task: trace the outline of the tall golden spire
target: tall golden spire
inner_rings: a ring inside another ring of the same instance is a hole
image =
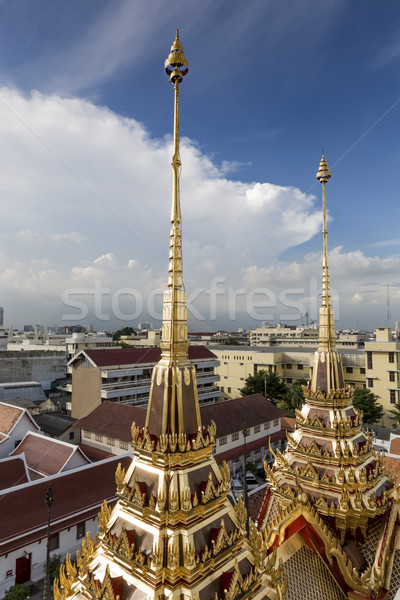
[[[180,196],[180,188],[179,184],[181,161],[179,151],[179,86],[188,71],[188,64],[184,54],[177,29],[176,36],[165,64],[165,70],[174,88],[174,152],[172,160],[173,176],[173,189],[168,276],[168,289],[164,292],[163,309],[163,320],[161,350],[161,359],[153,371],[146,423],[150,433],[156,435],[174,433],[196,434],[201,424],[198,402],[195,369],[188,358],[187,315],[187,302],[183,282],[182,243]]]
[[[328,264],[326,211],[326,195],[325,186],[331,175],[323,152],[316,178],[322,183],[323,207],[323,263],[322,286],[322,295],[319,324],[319,347],[315,356],[312,383],[313,392],[319,389],[325,393],[329,393],[333,390],[341,389],[344,385],[343,374],[340,355],[335,352],[336,344],[336,338],[334,322],[334,313],[331,303]]]

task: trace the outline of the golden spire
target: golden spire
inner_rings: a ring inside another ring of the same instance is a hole
[[[168,289],[164,292],[161,359],[153,371],[146,424],[150,433],[156,435],[171,433],[195,434],[201,423],[198,402],[195,369],[188,359],[187,312],[186,294],[183,283],[182,242],[180,196],[179,184],[181,161],[179,151],[179,85],[188,71],[188,64],[184,55],[178,31],[165,64],[165,69],[170,81],[174,86],[174,152],[172,160],[173,176],[173,198],[172,203],[168,279]]]
[[[336,344],[336,337],[334,323],[334,313],[331,304],[328,264],[326,210],[326,197],[325,186],[331,175],[323,152],[316,178],[322,183],[323,205],[323,263],[322,286],[322,295],[319,324],[319,346],[316,356],[314,367],[312,383],[312,389],[315,391],[319,388],[326,393],[343,387],[343,376],[340,356],[335,352]]]

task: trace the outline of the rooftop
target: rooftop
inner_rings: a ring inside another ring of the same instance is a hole
[[[8,457],[0,460],[0,490],[9,488],[29,482],[30,480],[24,457],[20,456],[16,456],[14,457]]]
[[[9,456],[25,455],[25,459],[32,479],[36,479],[39,477],[46,477],[60,472],[75,452],[79,453],[82,459],[89,463],[89,460],[77,446],[53,439],[37,433],[28,432],[24,438],[14,451]]]
[[[260,394],[255,394],[250,396],[228,400],[214,404],[205,405],[200,407],[201,418],[204,426],[214,420],[217,427],[217,436],[221,437],[243,429],[244,422],[247,427],[253,427],[258,424],[284,417],[287,413],[276,406]],[[77,426],[88,431],[99,433],[122,440],[131,441],[131,425],[134,421],[138,427],[144,427],[147,408],[105,401],[91,413],[77,422]]]
[[[152,363],[157,363],[161,357],[161,348],[131,347],[133,348],[114,348],[102,349],[84,350],[71,360],[69,364],[74,362],[84,355],[85,355],[98,367],[124,366],[143,363],[145,364]],[[189,346],[189,360],[216,359],[214,354],[204,346]]]
[[[0,492],[2,526],[0,532],[0,556],[19,547],[23,547],[31,541],[46,538],[47,516],[47,507],[45,501],[46,493],[50,483],[52,487],[54,500],[51,510],[52,516],[52,534],[65,527],[66,523],[71,525],[85,520],[85,512],[97,510],[105,499],[110,500],[115,498],[115,480],[114,475],[119,461],[125,469],[131,463],[131,457],[125,455],[116,457],[78,469],[57,475],[44,480],[38,480],[15,488],[6,492]]]
[[[0,402],[0,434],[8,435],[21,417],[24,413],[24,409],[6,404],[7,403]]]
[[[76,419],[58,412],[52,412],[48,413],[42,413],[33,416],[33,418],[42,431],[52,436],[59,436],[76,422]]]

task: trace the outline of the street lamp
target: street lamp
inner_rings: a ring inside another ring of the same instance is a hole
[[[52,488],[49,484],[46,495],[45,501],[47,505],[48,512],[47,535],[47,542],[46,565],[46,571],[44,585],[43,596],[43,600],[50,600],[50,512],[51,506],[54,502],[54,498]]]
[[[244,456],[243,454],[244,462],[244,467],[243,471],[244,473],[243,477],[244,477],[243,483],[244,503],[247,513],[246,529],[249,534],[249,511],[248,502],[247,479],[247,459],[246,442],[246,438],[249,433],[245,423],[242,431],[244,443]]]

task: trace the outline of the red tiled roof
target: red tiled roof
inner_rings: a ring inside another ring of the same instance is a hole
[[[8,488],[25,483],[29,481],[25,463],[22,457],[6,458],[0,461],[0,490]]]
[[[218,437],[232,434],[243,429],[245,423],[247,428],[256,426],[262,423],[278,419],[286,415],[287,413],[274,405],[271,401],[267,400],[262,394],[254,394],[249,396],[229,400],[201,407],[201,416],[203,425],[208,425],[213,419],[217,426],[217,435]]]
[[[200,407],[201,417],[203,425],[209,425],[213,419],[217,427],[217,437],[228,435],[243,429],[244,421],[247,427],[253,427],[261,423],[271,421],[281,417],[287,413],[278,408],[260,394],[225,401]],[[143,407],[126,405],[115,402],[105,401],[91,413],[77,422],[76,426],[89,431],[98,433],[126,441],[131,441],[131,425],[133,421],[140,427],[144,427],[147,409]],[[266,431],[266,438],[269,433]]]
[[[8,434],[12,429],[24,412],[24,409],[13,406],[8,405],[0,402],[0,432],[4,434]]]
[[[145,363],[157,363],[161,357],[161,348],[134,348],[124,348],[120,349],[116,348],[85,350],[84,352],[98,367],[130,365]],[[189,346],[189,360],[214,359],[217,357],[209,350],[203,346]]]
[[[19,455],[24,453],[28,468],[38,472],[39,476],[44,476],[53,475],[60,472],[63,467],[68,460],[77,449],[77,447],[36,433],[28,432],[26,436],[14,451],[9,456]]]
[[[389,457],[385,456],[385,462],[387,467],[397,474],[396,486],[400,484],[400,458]]]
[[[264,486],[260,489],[254,490],[255,491],[248,494],[248,501],[249,515],[253,522],[256,522],[261,509],[266,491],[266,489]]]
[[[88,445],[83,444],[79,444],[80,449],[84,452],[84,454],[95,461],[102,460],[112,457],[114,455],[110,453]]]
[[[131,426],[134,421],[138,427],[143,427],[145,423],[147,408],[122,404],[115,402],[105,401],[91,413],[87,416],[79,420],[75,425],[81,429],[106,435],[125,441],[131,441],[132,437],[131,432]]]
[[[4,494],[0,494],[1,517],[0,540],[0,555],[23,546],[28,542],[46,537],[47,517],[47,507],[45,501],[46,493],[50,483],[52,487],[54,500],[51,508],[52,532],[56,532],[75,523],[79,523],[85,519],[85,511],[95,514],[104,499],[110,500],[115,497],[115,482],[114,475],[119,461],[125,469],[130,465],[131,458],[124,456],[93,464],[80,469],[28,484]]]
[[[296,420],[295,418],[284,416],[286,417],[282,417],[281,423],[282,427],[285,431],[294,432],[295,430]]]
[[[390,451],[391,454],[395,454],[400,455],[400,437],[396,438],[391,442]]]

